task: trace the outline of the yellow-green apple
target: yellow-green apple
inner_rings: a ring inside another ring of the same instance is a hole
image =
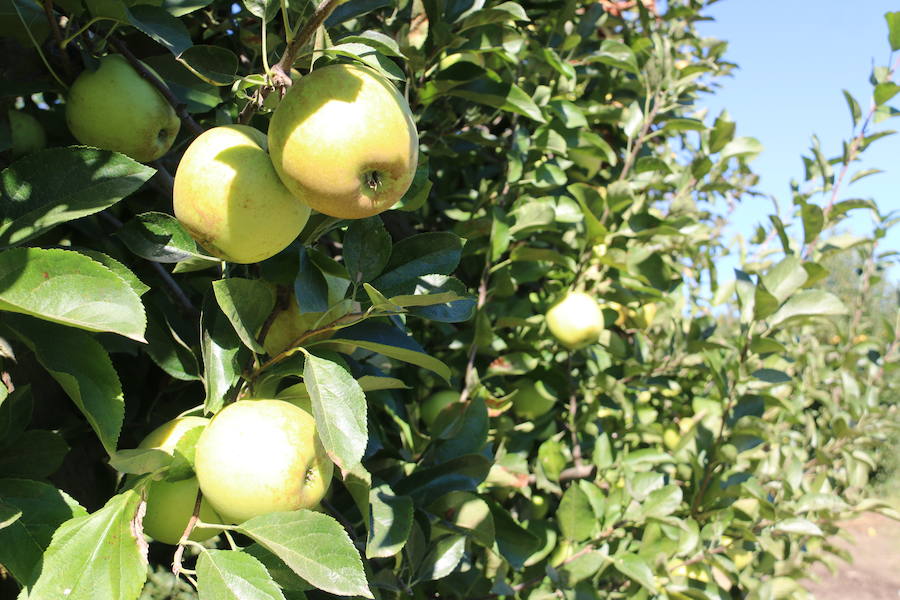
[[[512,409],[515,414],[522,418],[531,420],[536,419],[545,414],[552,408],[556,401],[556,397],[546,388],[542,382],[525,379],[517,382],[515,386],[516,392],[512,399]]]
[[[460,393],[453,390],[442,390],[432,395],[423,402],[420,407],[420,414],[423,421],[429,429],[432,426],[440,412],[446,407],[460,400]]]
[[[15,110],[8,110],[8,118],[10,127],[11,147],[11,156],[15,158],[43,149],[47,143],[44,129],[40,122],[33,116],[27,113]]]
[[[356,219],[372,216],[386,210],[399,201],[412,182],[417,164],[418,136],[407,102],[391,83],[372,70],[358,65],[338,64],[313,71],[293,84],[274,112],[268,132],[270,153],[276,170],[289,190],[312,209],[337,218]]]
[[[274,356],[288,349],[308,328],[304,326],[298,302],[296,296],[291,293],[286,307],[276,309],[276,313],[263,340],[263,346],[269,356]]]
[[[177,544],[181,537],[193,513],[198,489],[198,482],[196,476],[176,481],[152,481],[147,488],[147,504],[143,522],[144,532],[155,540],[169,544]],[[163,424],[148,435],[138,447],[142,449],[158,449],[173,455],[178,442],[186,432],[197,427],[204,427],[209,423],[208,419],[197,417],[181,417]],[[200,520],[209,523],[220,522],[220,518],[204,498],[201,502],[199,514]],[[218,534],[220,529],[195,527],[188,538],[194,541],[203,541]]]
[[[227,522],[239,523],[256,516],[281,511],[289,511],[316,506],[324,496],[331,482],[333,465],[319,439],[314,418],[306,411],[288,402],[270,399],[239,400],[218,412],[200,436],[196,447],[195,466],[202,494]]]
[[[208,130],[195,139],[185,152],[176,172],[174,187],[174,210],[176,217],[197,242],[211,253],[230,262],[253,263],[273,256],[288,246],[302,230],[310,214],[309,208],[293,197],[277,176],[266,151],[266,136],[254,128],[242,125],[227,125]]]
[[[102,57],[97,71],[84,70],[69,89],[66,102],[66,117],[69,129],[77,140],[83,144],[123,153],[138,161],[149,162],[162,156],[170,149],[180,128],[180,121],[173,108],[156,88],[139,74],[122,55],[112,54]]]
[[[601,308],[593,297],[583,292],[575,291],[570,291],[561,300],[547,311],[546,320],[550,332],[565,346],[571,349],[578,349],[596,342],[604,326],[604,321]]]

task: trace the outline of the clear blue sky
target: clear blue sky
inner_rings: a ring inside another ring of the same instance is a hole
[[[761,178],[757,190],[778,198],[785,218],[791,211],[790,179],[803,179],[802,155],[807,155],[813,133],[819,136],[825,156],[831,157],[841,152],[841,140],[851,137],[851,118],[841,90],[846,89],[854,95],[865,113],[871,102],[871,85],[867,82],[873,66],[887,66],[890,55],[884,12],[900,10],[900,0],[724,0],[705,9],[714,20],[700,25],[700,34],[729,41],[726,59],[739,65],[733,77],[721,80],[723,85],[714,96],[707,96],[703,103],[710,108],[710,119],[726,108],[737,125],[737,135],[757,137],[766,149],[752,164]],[[883,211],[900,208],[900,133],[874,143],[864,156],[863,162],[850,173],[863,168],[879,168],[885,171],[842,189],[841,198],[873,198]],[[747,236],[758,222],[768,222],[772,201],[745,197],[734,218],[735,230]],[[854,233],[862,233],[871,229],[870,219],[860,212],[848,223]],[[900,250],[900,227],[879,245],[879,249]],[[900,116],[876,124],[872,130],[900,129]],[[722,269],[721,282],[734,279],[730,269]],[[900,278],[900,269],[893,268],[892,279]],[[894,98],[893,105],[900,108],[900,96]]]

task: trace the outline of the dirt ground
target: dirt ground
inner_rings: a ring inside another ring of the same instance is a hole
[[[853,542],[839,541],[850,551],[854,558],[853,564],[839,563],[837,575],[832,575],[819,564],[814,572],[822,578],[820,582],[804,582],[817,600],[900,600],[900,523],[874,513],[869,513],[844,524],[847,530],[853,537]]]

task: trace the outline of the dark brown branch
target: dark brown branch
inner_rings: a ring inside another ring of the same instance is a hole
[[[323,0],[318,6],[312,17],[289,43],[284,53],[278,62],[270,68],[273,79],[272,85],[261,87],[254,95],[253,99],[248,102],[241,111],[239,117],[239,123],[247,124],[270,93],[276,89],[284,90],[292,85],[290,71],[301,48],[310,40],[317,30],[338,6],[347,0]],[[289,26],[285,22],[285,27]]]
[[[198,123],[193,118],[188,112],[185,105],[180,103],[165,84],[159,79],[138,59],[134,55],[122,41],[112,36],[109,41],[112,45],[132,66],[138,73],[143,78],[156,88],[173,108],[180,119],[185,126],[195,137],[203,133],[206,130]]]
[[[67,51],[63,46],[63,37],[59,27],[59,22],[53,8],[53,0],[44,0],[43,5],[44,11],[50,26],[51,31],[56,42],[57,48],[61,56],[61,61],[69,83],[70,83],[73,76],[74,70]]]

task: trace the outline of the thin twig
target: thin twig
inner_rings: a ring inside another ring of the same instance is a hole
[[[53,0],[44,0],[43,5],[44,11],[48,21],[52,33],[57,43],[62,59],[62,64],[68,78],[70,82],[73,74],[73,67],[68,54],[63,44],[63,37],[59,27],[59,23],[53,8]]]
[[[138,73],[143,78],[156,88],[173,108],[182,122],[191,132],[193,136],[198,136],[206,130],[198,123],[193,118],[188,112],[185,105],[180,103],[165,84],[164,82],[159,79],[138,59],[134,55],[123,42],[115,37],[111,37],[109,41],[114,48],[127,60]]]
[[[173,557],[172,571],[177,577],[181,571],[182,566],[181,561],[186,543],[188,540],[199,519],[199,515],[202,499],[202,491],[198,488],[195,499],[194,507],[190,518],[178,543],[178,547]]]

